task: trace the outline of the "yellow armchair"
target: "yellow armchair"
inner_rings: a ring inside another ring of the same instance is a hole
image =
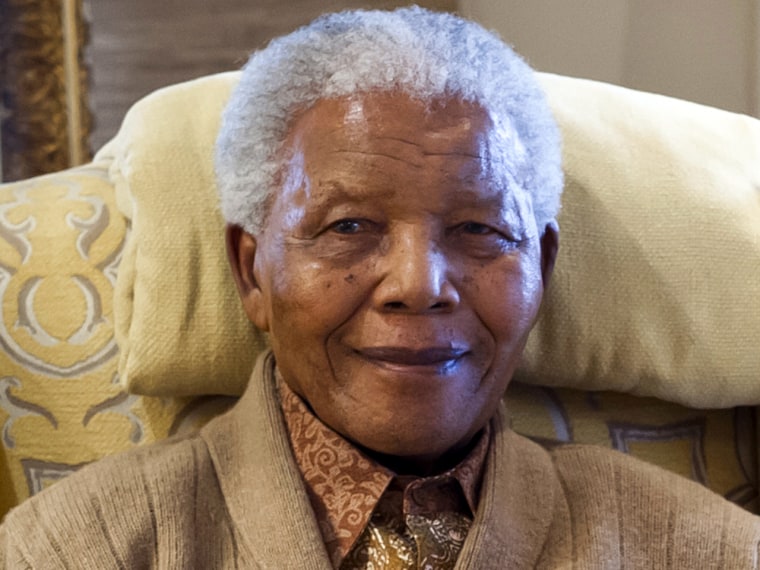
[[[129,253],[129,272],[133,275],[145,235],[135,236],[135,211],[141,207],[139,193],[116,192],[126,173],[142,166],[122,133],[90,164],[64,172],[0,186],[0,474],[0,518],[15,505],[87,463],[138,445],[143,445],[195,427],[227,408],[234,399],[213,394],[235,392],[235,379],[221,388],[213,383],[199,389],[146,388],[138,374],[125,381],[138,364],[122,357],[115,339],[114,290],[125,251]],[[749,406],[731,406],[720,409],[695,409],[658,399],[614,392],[539,386],[514,382],[506,397],[515,430],[543,440],[584,442],[613,447],[696,480],[753,512],[758,512],[758,469],[756,408]],[[197,120],[187,116],[188,97],[216,115],[237,76],[230,74],[167,89],[131,110],[132,124],[140,118],[148,125],[158,99],[162,116],[171,108],[177,111],[162,122]],[[139,357],[130,326],[134,318],[122,327],[120,343],[128,342],[132,356]],[[551,97],[568,80],[547,79]],[[182,140],[166,152],[182,163]],[[197,164],[188,164],[183,175],[192,182]],[[137,307],[154,315],[161,303],[154,300],[154,305]],[[164,351],[159,339],[151,338],[153,354]],[[154,158],[148,166],[162,169],[163,157]],[[224,374],[224,363],[211,362],[211,368]],[[207,231],[219,232],[218,218]],[[204,145],[213,143],[213,127]],[[187,162],[197,161],[197,155],[188,153]],[[522,377],[535,383],[528,370]],[[165,146],[173,139],[160,135]],[[573,249],[566,241],[562,249]],[[182,278],[171,273],[169,280]]]

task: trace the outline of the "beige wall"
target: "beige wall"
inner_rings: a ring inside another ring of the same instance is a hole
[[[760,0],[567,0],[460,0],[460,12],[498,31],[538,69],[607,81],[640,89],[662,93],[728,109],[760,116]]]

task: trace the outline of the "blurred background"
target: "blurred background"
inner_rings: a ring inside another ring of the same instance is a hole
[[[126,110],[139,98],[160,87],[211,73],[238,68],[252,51],[265,45],[269,40],[311,20],[320,13],[348,8],[393,8],[410,2],[387,0],[111,0],[0,0],[0,133],[2,145],[2,181],[28,177],[82,163],[115,134]],[[539,70],[595,79],[682,98],[760,117],[760,0],[427,0],[416,3],[434,9],[458,12],[496,30]]]

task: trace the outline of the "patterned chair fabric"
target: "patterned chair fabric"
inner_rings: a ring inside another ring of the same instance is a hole
[[[71,170],[0,187],[0,365],[0,518],[13,506],[89,462],[110,454],[163,438],[195,423],[199,410],[214,410],[218,399],[198,398],[192,400],[147,398],[126,394],[119,384],[116,368],[118,352],[113,333],[112,292],[127,230],[124,219],[115,207],[113,189],[108,180],[107,164],[92,164]]]
[[[108,164],[103,162],[0,187],[0,481],[0,518],[15,505],[86,464],[104,456],[149,443],[198,426],[228,407],[234,399],[221,397],[155,398],[127,394],[120,385],[117,373],[118,350],[113,336],[112,299],[114,283],[128,226],[114,204],[114,189],[108,177]],[[607,392],[587,393],[574,390],[530,387],[514,383],[506,397],[516,430],[542,440],[594,443],[619,449],[698,481],[752,511],[757,513],[757,448],[753,408],[699,411],[655,400]]]

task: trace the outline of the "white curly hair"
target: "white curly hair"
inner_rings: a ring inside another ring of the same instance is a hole
[[[557,216],[563,183],[560,134],[532,69],[495,34],[470,21],[451,14],[433,12],[415,6],[389,11],[350,11],[325,15],[292,33],[279,38],[251,56],[224,111],[216,146],[215,167],[223,214],[227,222],[255,235],[263,229],[285,159],[280,151],[294,115],[311,107],[320,99],[335,98],[363,92],[401,91],[417,99],[456,98],[477,104],[498,121],[513,126],[523,152],[515,153],[509,169],[514,181],[530,193],[539,232]]]

